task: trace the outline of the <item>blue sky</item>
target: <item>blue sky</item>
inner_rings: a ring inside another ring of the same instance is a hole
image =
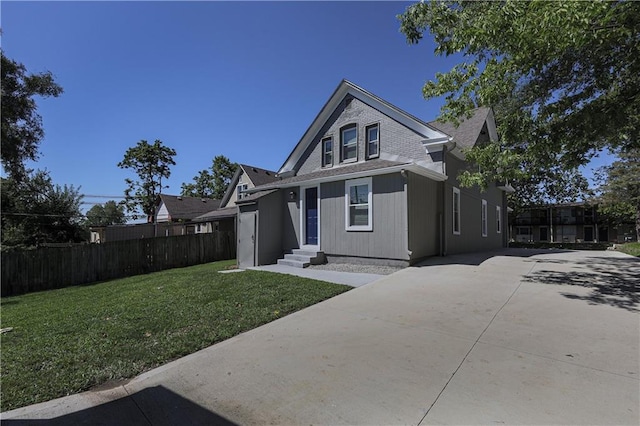
[[[122,195],[129,172],[116,167],[127,149],[143,139],[151,142],[158,138],[178,152],[166,193],[178,195],[182,182],[190,182],[199,171],[209,167],[214,156],[222,154],[233,160],[277,171],[343,77],[425,120],[435,119],[443,99],[424,100],[420,92],[424,83],[438,72],[448,71],[459,59],[433,56],[434,44],[427,36],[419,45],[409,46],[400,32],[397,17],[411,2],[2,2],[2,48],[7,56],[24,64],[29,72],[51,71],[65,91],[60,97],[37,101],[46,134],[41,144],[41,158],[33,167],[49,170],[55,183],[80,186],[82,193],[90,195]],[[86,197],[86,202],[102,202],[106,200]]]

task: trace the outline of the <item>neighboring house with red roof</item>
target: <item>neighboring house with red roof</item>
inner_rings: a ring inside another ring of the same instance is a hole
[[[238,264],[242,267],[276,262],[301,267],[323,260],[408,265],[430,256],[499,248],[507,245],[507,222],[506,193],[513,190],[507,185],[491,184],[484,193],[477,188],[461,188],[455,178],[467,165],[462,149],[498,139],[492,109],[479,108],[457,126],[436,121],[427,123],[348,81],[343,79],[285,161],[274,180],[239,192],[245,194],[234,202],[238,207]]]

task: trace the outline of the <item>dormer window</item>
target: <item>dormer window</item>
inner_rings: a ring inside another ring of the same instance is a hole
[[[357,161],[357,128],[355,125],[351,125],[351,126],[343,128],[341,131],[341,148],[342,162],[350,162]]]
[[[322,140],[322,150],[323,156],[322,163],[323,167],[331,167],[333,164],[333,146],[332,139],[333,138],[329,137]]]
[[[367,159],[375,158],[379,157],[379,124],[375,124],[366,127],[366,137]]]

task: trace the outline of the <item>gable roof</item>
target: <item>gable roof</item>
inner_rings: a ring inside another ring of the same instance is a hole
[[[294,171],[296,165],[317,134],[343,99],[348,95],[352,96],[367,104],[419,134],[423,136],[430,142],[445,140],[449,137],[436,128],[373,94],[346,80],[342,80],[329,99],[325,104],[281,167],[278,173],[280,175]]]
[[[163,203],[167,210],[171,220],[189,220],[218,208],[220,205],[220,200],[206,198],[179,196],[160,194],[158,200],[158,204]]]
[[[244,164],[238,165],[242,168],[247,176],[255,186],[263,185],[274,181],[278,179],[276,176],[276,172]]]
[[[471,116],[460,121],[458,126],[449,122],[444,122],[436,120],[429,122],[429,125],[452,137],[459,147],[469,148],[474,146],[489,116],[491,109],[486,107],[481,107],[473,110]]]
[[[235,189],[238,183],[241,174],[243,171],[255,186],[258,186],[270,183],[278,179],[276,172],[245,164],[238,164],[238,167],[228,186],[220,203],[221,206],[226,206],[231,196],[235,193]]]
[[[211,220],[229,218],[237,216],[237,209],[234,205],[233,207],[220,208],[206,213],[196,217],[192,220],[198,222]]]

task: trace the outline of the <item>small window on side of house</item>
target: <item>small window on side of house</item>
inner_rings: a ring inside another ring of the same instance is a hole
[[[487,201],[483,199],[482,198],[481,211],[481,227],[482,237],[487,237],[488,233],[487,209]]]
[[[342,162],[350,162],[357,161],[357,152],[358,148],[357,139],[357,128],[354,124],[350,126],[346,127],[341,130],[341,157]]]
[[[240,200],[246,197],[248,195],[244,193],[248,188],[248,184],[239,184],[237,187],[237,200]]]
[[[452,194],[452,213],[453,211],[452,223],[453,235],[460,235],[461,231],[460,216],[460,209],[461,205],[460,198],[460,189],[453,187]]]
[[[380,140],[379,129],[379,124],[375,124],[366,127],[366,139],[367,157],[368,159],[375,158],[379,157]]]
[[[501,206],[496,206],[496,231],[499,235],[502,231],[502,221],[501,210]]]
[[[331,136],[322,140],[322,167],[331,167],[333,164],[333,142]]]

